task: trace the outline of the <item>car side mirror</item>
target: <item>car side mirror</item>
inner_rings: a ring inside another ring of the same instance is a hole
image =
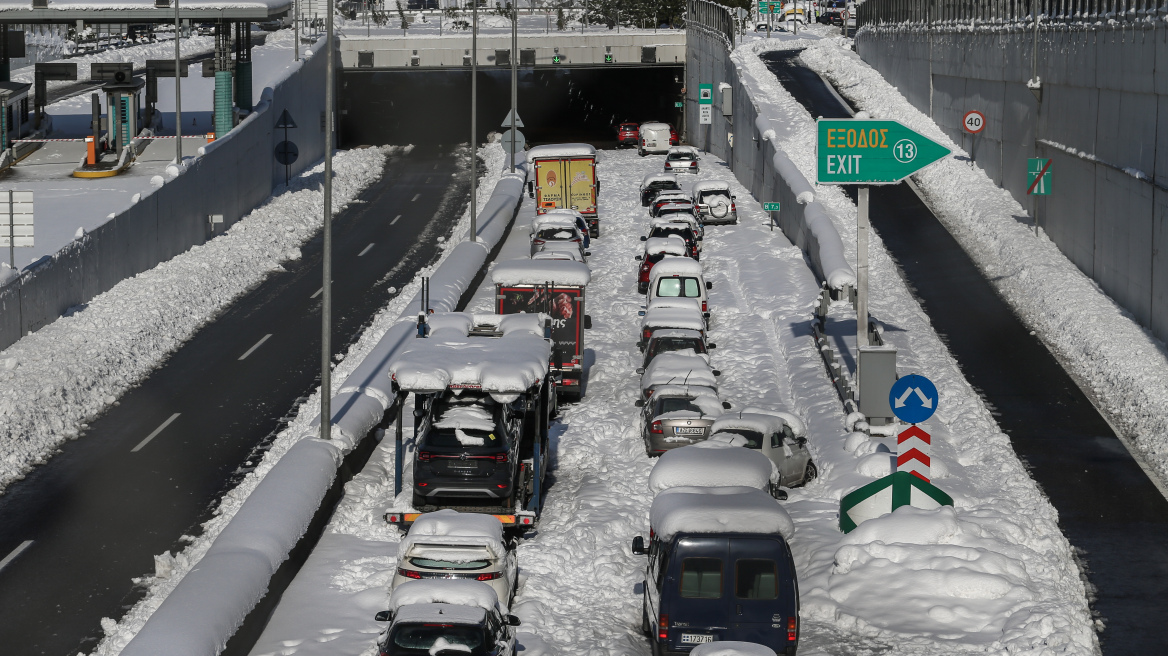
[[[647,241],[647,237],[645,236],[641,236],[640,239],[640,241]]]
[[[645,403],[643,399],[637,399],[634,405],[639,408],[644,407]]]
[[[642,536],[634,536],[632,543],[632,551],[633,555],[643,555],[648,554],[644,544],[644,540]]]
[[[807,441],[806,437],[801,436],[796,438],[796,443],[801,446],[802,446],[806,445]]]
[[[638,310],[638,316],[645,316],[646,312],[644,310],[640,310],[639,312]]]
[[[717,348],[716,344],[714,343],[710,343],[705,347],[708,349],[713,349]]]
[[[788,499],[788,493],[777,485],[772,485],[771,491],[772,497],[777,500],[784,501]]]
[[[592,329],[592,320],[590,315],[584,315],[584,329]]]
[[[731,403],[724,401],[723,400],[722,405],[723,408],[728,410],[732,408],[732,407]]]
[[[529,197],[534,199],[534,182],[530,180],[527,184]]]
[[[636,255],[634,259],[638,261],[644,260],[643,259],[644,255]]]
[[[645,372],[645,368],[643,367],[639,367],[636,369],[636,373],[639,374],[644,374]]]
[[[379,612],[375,616],[375,621],[382,622],[386,622],[391,621],[393,616],[393,612],[389,610],[384,610]]]
[[[585,257],[589,257],[592,255],[590,251],[585,251],[584,253]]]
[[[514,615],[506,615],[506,622],[508,626],[517,626],[521,625],[521,619]]]
[[[712,282],[708,282],[708,280],[705,284],[706,289],[708,290],[712,290]]]
[[[715,376],[719,376],[721,375],[721,371],[719,370],[712,370],[713,375]]]

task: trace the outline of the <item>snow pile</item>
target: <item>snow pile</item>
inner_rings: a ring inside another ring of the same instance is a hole
[[[710,487],[681,486],[663,490],[656,495],[650,508],[650,525],[658,539],[667,541],[679,533],[738,533],[779,534],[789,540],[794,534],[795,526],[787,511],[771,496],[757,488],[742,486]]]
[[[720,442],[707,441],[666,451],[654,466],[648,481],[649,489],[655,494],[667,489],[689,486],[696,487],[719,487],[742,486],[767,491],[771,482],[778,482],[778,472],[773,463],[762,452]]]
[[[917,174],[914,178],[938,217],[1011,306],[1085,386],[1157,474],[1161,482],[1168,482],[1168,354],[1164,344],[1142,327],[1071,262],[1046,235],[1036,240],[1030,227],[1014,218],[1029,213],[1004,190],[996,186],[983,172],[952,156]],[[915,108],[877,72],[851,52],[826,43],[808,49],[802,56],[807,65],[834,82],[845,96],[876,118],[892,116],[958,154],[964,154],[928,117]]]
[[[492,516],[473,513],[461,513],[447,508],[436,512],[424,514],[417,518],[400,544],[398,551],[399,560],[425,553],[426,557],[457,562],[463,562],[460,552],[448,547],[474,546],[483,547],[495,558],[500,559],[506,557],[503,541],[502,524]],[[444,549],[443,556],[439,559],[434,551]],[[482,556],[463,549],[462,554],[469,553],[476,558]]]
[[[755,643],[732,641],[717,641],[696,646],[691,652],[691,656],[775,656],[775,652],[768,647]]]
[[[478,608],[488,611],[500,612],[497,595],[492,587],[483,582],[473,580],[445,579],[430,579],[426,580],[414,580],[403,583],[394,589],[390,598],[390,609],[396,611],[405,606],[419,604],[445,604]]]
[[[319,188],[323,165],[319,165],[293,180],[287,192],[273,197],[234,225],[223,235],[123,282],[89,302],[84,310],[63,317],[0,352],[0,359],[9,364],[0,370],[0,476],[0,491],[38,464],[45,462],[62,442],[78,437],[87,420],[99,414],[123,393],[146,377],[157,365],[225,307],[281,267],[283,261],[299,257],[299,247],[321,228],[324,204]],[[371,148],[338,153],[335,159],[334,212],[338,212],[382,174],[385,158],[395,150]]]
[[[562,285],[586,286],[592,276],[587,265],[578,262],[563,260],[509,260],[496,264],[491,271],[491,279],[495,284],[507,286],[518,285],[541,285],[547,283]]]

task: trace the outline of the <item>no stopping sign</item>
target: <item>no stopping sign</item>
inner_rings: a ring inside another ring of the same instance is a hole
[[[963,118],[963,127],[968,133],[976,134],[984,130],[986,123],[985,116],[980,111],[974,110],[966,112]]]

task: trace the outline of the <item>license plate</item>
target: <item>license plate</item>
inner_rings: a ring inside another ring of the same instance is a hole
[[[646,144],[650,147],[656,147],[657,145],[657,143],[656,142],[653,142]]]
[[[704,433],[706,429],[699,427],[678,427],[674,429],[676,434],[693,435],[699,435]]]
[[[713,636],[708,634],[688,634],[682,633],[680,640],[681,644],[700,644],[713,642]]]

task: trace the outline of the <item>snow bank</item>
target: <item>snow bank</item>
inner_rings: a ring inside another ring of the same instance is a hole
[[[775,652],[768,647],[755,643],[735,641],[717,641],[696,646],[691,652],[691,656],[775,656]]]
[[[445,604],[477,608],[487,611],[501,612],[497,595],[491,586],[483,582],[471,580],[447,579],[409,580],[393,589],[390,599],[390,609],[396,612],[404,606],[419,604]]]
[[[648,481],[649,489],[655,494],[667,489],[689,486],[696,487],[718,487],[741,486],[767,491],[771,482],[778,482],[778,472],[771,460],[759,451],[731,445],[724,442],[710,442],[706,441],[666,451],[654,466]]]
[[[794,523],[788,514],[773,497],[757,488],[741,486],[711,487],[689,487],[683,486],[666,489],[657,494],[650,509],[650,525],[658,539],[667,541],[679,533],[737,533],[778,534],[789,540],[794,533]],[[731,449],[741,449],[741,447],[725,447]]]
[[[551,282],[561,285],[586,286],[590,280],[591,273],[587,265],[578,262],[563,260],[509,260],[496,264],[491,271],[492,281],[498,285],[540,285]]]

